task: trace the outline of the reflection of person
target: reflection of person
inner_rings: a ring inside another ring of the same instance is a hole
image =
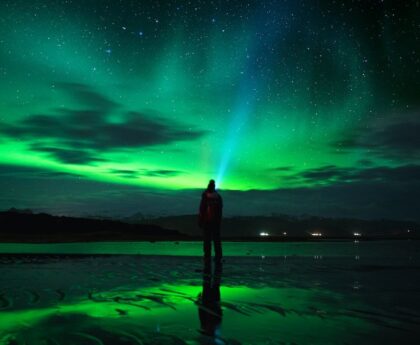
[[[214,180],[210,180],[207,189],[202,194],[199,212],[199,226],[203,229],[204,241],[204,258],[206,263],[210,263],[211,259],[211,243],[213,240],[215,255],[215,262],[220,264],[222,257],[222,251],[220,234],[220,230],[222,215],[223,203],[222,198],[216,190]]]
[[[216,269],[215,274],[203,274],[203,286],[202,293],[199,295],[198,302],[199,309],[198,309],[201,328],[200,332],[205,335],[217,338],[220,338],[220,328],[222,320],[222,312],[220,299],[221,264]]]

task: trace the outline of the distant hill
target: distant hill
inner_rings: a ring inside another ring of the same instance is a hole
[[[320,233],[322,238],[354,238],[356,234],[360,234],[360,238],[420,238],[420,226],[418,223],[406,221],[382,220],[370,220],[331,218],[314,217],[310,216],[298,217],[283,215],[278,215],[274,216],[245,216],[224,218],[222,224],[222,236],[226,238],[236,238],[259,237],[261,233],[269,233],[268,237],[311,238],[313,233]],[[137,220],[142,224],[153,224],[177,230],[192,236],[201,236],[201,231],[197,224],[197,215],[183,215],[181,216],[172,216],[162,217],[146,220]]]
[[[36,214],[29,210],[11,209],[5,212],[0,212],[0,242],[60,242],[93,241],[146,241],[187,240],[201,240],[202,234],[197,224],[197,215],[168,216],[155,218],[148,218],[139,213],[130,217],[117,220],[93,218],[77,218],[61,216],[54,216],[43,213]],[[420,239],[420,225],[416,222],[385,220],[371,220],[328,218],[305,216],[298,217],[285,215],[274,215],[272,216],[249,216],[227,217],[222,220],[222,236],[225,240],[250,241],[256,240],[269,241],[295,241],[318,239],[385,239]],[[313,234],[322,234],[314,237]]]
[[[87,241],[133,241],[156,240],[184,240],[187,236],[175,230],[168,230],[158,225],[144,224],[130,224],[115,220],[107,220],[54,216],[43,213],[38,214],[34,214],[29,210],[20,210],[12,209],[5,212],[0,212],[0,242],[64,242]]]

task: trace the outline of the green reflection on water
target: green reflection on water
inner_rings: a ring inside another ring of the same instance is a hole
[[[119,289],[114,291],[89,292],[88,296],[54,306],[5,311],[1,314],[0,333],[0,344],[33,343],[43,344],[66,343],[81,343],[83,338],[83,344],[106,343],[103,339],[117,343],[150,343],[151,339],[159,339],[170,344],[199,344],[209,337],[199,332],[200,326],[199,312],[203,305],[199,303],[200,293],[203,293],[203,286],[179,285],[164,285],[136,290]],[[246,343],[253,344],[266,343],[271,340],[280,340],[286,342],[328,344],[334,339],[338,340],[345,331],[348,341],[362,333],[368,334],[372,324],[345,311],[343,296],[326,289],[274,288],[251,288],[244,286],[221,286],[220,291],[223,316],[219,341],[223,343]],[[356,331],[353,335],[348,330]]]
[[[224,256],[323,256],[346,257],[362,256],[367,257],[403,257],[409,255],[418,255],[418,248],[416,243],[396,241],[374,241],[370,242],[338,241],[298,242],[225,242],[223,244]],[[98,242],[70,243],[45,243],[41,244],[27,243],[0,243],[0,253],[5,254],[86,254],[90,255],[103,254],[114,254],[174,256],[203,256],[202,242],[193,242],[181,241],[179,242]]]
[[[128,251],[136,251],[143,246],[160,254],[166,250],[183,252],[185,256],[99,256],[75,257],[64,255],[4,255],[0,267],[1,284],[0,293],[0,345],[33,344],[53,345],[62,344],[189,344],[324,344],[417,344],[419,319],[418,266],[418,242],[345,243],[249,243],[225,244],[228,254],[255,256],[226,258],[220,288],[221,316],[209,318],[213,325],[206,328],[203,324],[203,310],[218,311],[209,303],[205,303],[205,281],[195,268],[202,264],[200,259],[191,257],[200,251],[201,243],[161,243],[157,246],[147,243],[109,243],[105,245],[92,243],[82,246],[71,244],[73,249]],[[303,256],[285,260],[282,256],[291,254]],[[326,257],[307,258],[315,253]],[[274,257],[255,257],[263,253]],[[58,245],[46,245],[57,250]]]

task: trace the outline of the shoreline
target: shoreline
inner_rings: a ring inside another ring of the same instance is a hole
[[[61,239],[29,239],[7,238],[0,238],[0,244],[55,244],[100,243],[151,243],[172,242],[175,244],[193,242],[201,242],[204,240],[200,237],[188,237],[187,236],[180,238],[110,238],[83,238]],[[269,239],[256,237],[241,238],[233,237],[222,238],[223,243],[298,243],[307,242],[314,243],[337,242],[356,242],[389,241],[418,241],[420,238],[386,237],[374,237],[352,238],[337,237],[319,238],[305,238],[295,237],[283,238],[281,237],[277,238],[273,237]]]
[[[357,260],[363,257],[371,257],[380,255],[385,252],[387,256],[403,256],[407,255],[417,257],[420,242],[407,240],[403,241],[361,241],[357,242],[345,240],[337,241],[318,241],[282,242],[252,242],[224,241],[222,245],[224,258],[236,256],[244,258],[257,257],[261,260],[267,257],[297,257],[301,256],[319,259],[330,257],[346,257]],[[174,241],[134,242],[78,242],[56,243],[0,243],[0,257],[6,257],[21,256],[29,258],[35,256],[53,256],[57,258],[71,256],[121,255],[152,256],[195,257],[199,258],[203,256],[203,246],[202,241]]]

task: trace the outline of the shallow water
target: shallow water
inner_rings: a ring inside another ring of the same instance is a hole
[[[213,275],[201,273],[200,243],[132,244],[76,244],[69,250],[52,245],[42,248],[49,254],[7,254],[4,244],[0,248],[0,301],[0,344],[346,344],[417,344],[420,331],[420,243],[416,241],[389,241],[383,242],[273,243],[225,243],[226,261],[221,272],[217,270]],[[112,247],[113,253],[134,250],[141,255],[101,255],[91,253],[109,253]]]
[[[420,255],[418,242],[409,240],[393,241],[388,240],[378,241],[370,241],[350,240],[336,241],[322,241],[299,242],[223,242],[223,248],[224,256],[312,256],[317,257],[321,256],[336,257],[394,257],[399,258]],[[0,243],[0,253],[57,254],[113,254],[150,255],[199,256],[203,253],[201,241],[194,242],[100,242],[39,244],[27,243]]]

